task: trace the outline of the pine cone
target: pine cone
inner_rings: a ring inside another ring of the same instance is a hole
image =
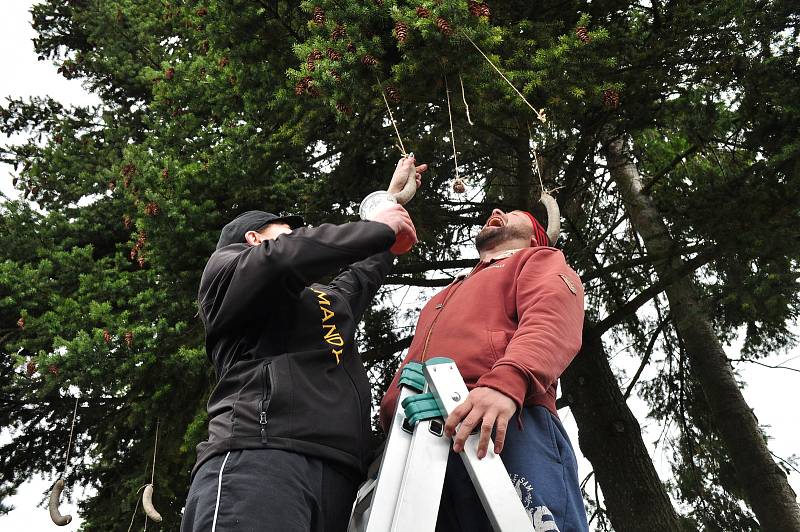
[[[30,377],[36,372],[37,368],[37,364],[32,360],[31,360],[26,363],[26,374],[29,378]]]
[[[332,69],[332,70],[329,71],[329,74],[337,81],[341,81],[341,76],[338,72],[338,71]]]
[[[321,95],[320,94],[319,90],[315,85],[313,81],[309,79],[309,82],[306,90],[309,95],[313,97],[317,97]]]
[[[160,208],[157,203],[153,202],[150,202],[146,205],[145,210],[145,214],[148,216],[155,216],[159,214],[160,212]]]
[[[337,24],[337,26],[332,31],[330,36],[331,40],[335,41],[344,38],[346,34],[346,30],[341,24]]]
[[[126,215],[123,216],[123,225],[126,230],[131,228],[132,222],[132,221],[130,216],[126,214]]]
[[[470,0],[468,8],[470,13],[474,16],[478,17],[481,16],[481,10],[480,3],[474,0]]]
[[[325,22],[325,12],[320,6],[316,6],[313,11],[313,20],[317,25],[322,26]]]
[[[17,326],[21,329],[24,329],[25,327],[25,321],[23,317],[20,317],[17,322]]]
[[[491,12],[489,6],[485,3],[481,3],[479,7],[479,16],[481,17],[488,18],[491,16]]]
[[[229,64],[229,59],[226,57],[222,57],[218,62],[219,67],[222,68],[223,68]]]
[[[581,42],[588,43],[592,40],[586,27],[581,26],[576,28],[575,32]]]
[[[453,191],[460,194],[465,193],[466,189],[466,187],[464,181],[460,179],[457,179],[453,181],[452,185]]]
[[[167,68],[164,73],[164,78],[168,80],[174,79],[173,78],[175,73],[175,69],[172,67]]]
[[[394,32],[398,42],[402,44],[406,42],[408,35],[408,26],[404,23],[399,21],[395,23]]]
[[[386,85],[385,90],[388,100],[394,103],[399,102],[401,98],[399,93],[395,87],[391,85]]]
[[[116,181],[113,179],[111,179],[108,184],[108,189],[113,192],[115,190],[116,186]]]
[[[318,49],[314,49],[307,58],[307,68],[309,72],[313,72],[315,69],[315,61],[322,59],[323,55]]]
[[[134,338],[132,331],[126,331],[124,334],[124,340],[127,346],[130,347],[132,346]]]
[[[305,93],[308,87],[309,77],[305,77],[298,81],[295,86],[295,94],[299,96]]]
[[[330,60],[334,61],[338,61],[341,60],[341,54],[332,48],[327,48],[326,52]]]
[[[347,115],[351,115],[353,111],[351,106],[343,102],[337,102],[336,107],[337,111],[343,114]]]
[[[136,166],[133,164],[129,163],[122,166],[121,173],[123,177],[129,177],[133,175],[136,171]]]
[[[351,53],[353,53],[357,50],[356,49],[355,45],[351,42],[350,41],[347,45],[347,51]]]
[[[111,335],[108,329],[104,329],[103,334],[103,339],[106,344],[110,343],[111,341]]]
[[[416,8],[416,13],[419,18],[429,18],[430,14],[429,10],[421,6],[420,6]]]
[[[369,54],[365,54],[362,58],[361,61],[364,65],[371,66],[373,66],[377,65],[378,61],[377,59]]]
[[[384,5],[384,4],[383,0],[374,0],[375,5],[379,6],[379,7]]]
[[[52,364],[48,366],[48,372],[54,376],[58,376],[60,372],[59,368],[56,364]]]
[[[604,89],[602,95],[602,99],[605,106],[609,108],[614,109],[618,108],[620,100],[620,95],[616,90],[612,89]]]
[[[142,256],[140,256],[137,261],[139,267],[142,268],[145,266],[145,258]]]
[[[201,7],[196,10],[197,17],[198,16],[205,16],[208,12],[207,8],[205,7]]]
[[[161,176],[163,179],[167,179],[169,176],[169,171],[167,167],[165,167],[162,169]]]
[[[442,17],[437,17],[436,25],[440,32],[446,36],[450,36],[453,32],[452,28],[447,20]]]

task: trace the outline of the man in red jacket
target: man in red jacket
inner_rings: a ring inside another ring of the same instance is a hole
[[[555,408],[557,380],[580,348],[584,312],[582,284],[560,251],[550,246],[545,231],[532,215],[523,211],[505,212],[495,209],[475,239],[480,261],[468,275],[460,276],[425,305],[418,320],[414,339],[404,363],[442,356],[454,359],[470,391],[466,400],[446,419],[445,430],[454,440],[436,531],[481,531],[492,530],[458,454],[463,450],[465,440],[476,428],[480,430],[478,457],[487,455],[490,437],[495,437],[492,451],[500,454],[537,531],[588,531],[573,450]],[[399,371],[381,403],[381,422],[387,430],[397,405]]]

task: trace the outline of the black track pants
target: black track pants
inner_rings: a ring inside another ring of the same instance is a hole
[[[268,449],[232,451],[212,458],[200,467],[194,478],[188,495],[180,532],[345,532],[358,484],[323,460],[291,452]]]

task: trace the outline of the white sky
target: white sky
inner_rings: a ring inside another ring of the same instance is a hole
[[[0,21],[0,73],[0,98],[7,96],[51,96],[65,104],[85,104],[97,103],[97,98],[87,93],[76,80],[67,80],[56,73],[57,67],[48,62],[38,62],[32,46],[33,31],[31,27],[29,10],[33,2],[26,0],[3,0]],[[783,457],[800,453],[800,426],[797,410],[800,400],[800,373],[783,369],[771,369],[752,364],[741,364],[736,366],[747,385],[744,391],[745,398],[772,439],[769,446],[772,452]],[[38,477],[22,485],[17,495],[3,502],[15,506],[15,510],[5,516],[0,516],[0,530],[34,532],[55,530],[44,507],[36,506],[50,485],[50,481]],[[663,478],[669,478],[668,460],[662,449],[653,449],[653,444],[662,429],[657,423],[644,417],[647,408],[641,400],[633,398],[628,402],[645,430],[645,440],[650,447],[655,464]],[[576,427],[573,416],[566,410],[562,410],[561,415],[579,458],[579,475],[582,480],[591,470],[591,466],[579,453]],[[800,370],[800,348],[791,353],[776,355],[762,361],[775,366],[789,360],[786,366]],[[13,168],[0,164],[0,190],[9,195],[13,194],[11,183]],[[631,376],[639,362],[627,353],[622,353],[613,360],[615,367],[625,368]],[[74,504],[64,502],[61,506],[62,513],[72,513],[73,523],[60,529],[66,531],[77,530],[81,522]],[[789,477],[795,492],[800,493],[800,474],[794,473]],[[73,497],[79,499],[85,494],[79,488]],[[4,441],[8,441],[8,435],[5,431],[0,437]],[[137,518],[137,529],[141,528],[141,519]],[[735,349],[727,352],[736,357]]]

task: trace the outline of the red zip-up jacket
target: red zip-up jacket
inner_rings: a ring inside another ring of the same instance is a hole
[[[556,381],[580,349],[582,336],[584,292],[578,275],[569,267],[560,251],[550,247],[534,247],[508,252],[485,263],[480,262],[467,277],[458,279],[436,295],[425,305],[418,319],[415,335],[406,357],[381,403],[380,417],[383,428],[387,430],[393,416],[399,393],[397,382],[403,366],[410,361],[424,361],[432,357],[443,356],[454,360],[470,390],[480,385],[498,390],[514,400],[518,408],[524,405],[543,405],[556,415]]]

